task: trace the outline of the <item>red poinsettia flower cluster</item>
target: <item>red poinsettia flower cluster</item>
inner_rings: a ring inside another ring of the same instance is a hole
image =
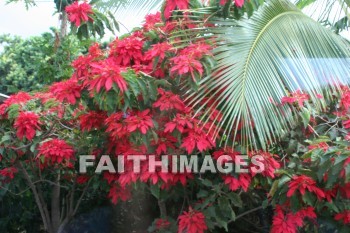
[[[71,104],[75,104],[77,99],[81,96],[80,92],[82,87],[78,84],[78,80],[71,78],[71,79],[53,84],[50,88],[50,91],[56,99],[62,102],[66,101]]]
[[[259,152],[250,153],[250,156],[258,155],[261,156],[257,158],[258,162],[262,163],[264,165],[264,169],[263,170],[260,174],[263,176],[273,178],[275,178],[275,171],[280,168],[280,166],[279,162],[276,161],[276,158],[278,158],[278,155],[275,155],[267,152],[261,151],[257,151]],[[253,177],[258,173],[254,172],[256,171],[253,165],[250,169]]]
[[[162,111],[165,111],[175,109],[181,111],[182,111],[185,109],[185,105],[183,101],[180,99],[179,95],[175,95],[175,94],[169,91],[166,91],[160,88],[158,90],[159,95],[160,93],[160,97],[153,105],[153,107],[158,108]]]
[[[82,175],[78,176],[76,180],[77,184],[81,184],[79,185],[85,184],[88,180],[89,182],[90,177],[89,177],[85,175]]]
[[[68,163],[72,160],[74,159],[74,151],[73,147],[67,144],[64,140],[58,139],[52,139],[41,144],[38,148],[39,153],[37,154],[37,158],[40,158],[42,155],[44,158],[44,162],[46,163],[51,162],[52,164],[59,163]]]
[[[0,171],[0,176],[4,177],[6,179],[10,180],[14,179],[15,175],[18,171],[18,169],[14,167],[7,167],[9,168],[5,168],[1,170]]]
[[[32,99],[32,96],[25,92],[19,92],[13,95],[12,95],[7,99],[0,105],[0,116],[5,116],[6,113],[9,107],[14,104],[24,104],[28,101]]]
[[[231,191],[235,191],[241,188],[246,192],[247,192],[251,182],[252,177],[248,174],[242,173],[238,175],[238,178],[234,177],[235,176],[227,175],[223,176],[224,183],[226,184]]]
[[[110,189],[108,196],[108,198],[110,198],[113,204],[117,204],[118,202],[118,200],[125,201],[129,200],[131,197],[131,193],[129,188],[125,187],[121,187],[118,185],[112,185],[112,186]]]
[[[287,193],[287,197],[290,197],[298,190],[301,195],[304,195],[306,191],[306,190],[316,195],[318,199],[322,199],[325,198],[325,195],[323,190],[318,187],[317,188],[316,182],[312,178],[305,175],[295,175],[289,183],[289,189]]]
[[[246,0],[235,0],[231,2],[234,2],[237,7],[242,7],[244,5],[244,1]],[[225,5],[228,1],[232,1],[230,0],[220,0],[220,5]]]
[[[325,142],[320,142],[322,143],[313,144],[309,146],[308,147],[309,150],[320,149],[324,151],[325,152],[329,149],[329,145]]]
[[[157,219],[155,223],[157,231],[158,230],[162,230],[168,228],[170,226],[170,222],[166,219]]]
[[[122,75],[125,69],[120,67],[118,63],[112,58],[108,58],[108,59],[97,62],[91,64],[91,75],[94,77],[89,81],[87,83],[89,91],[93,91],[100,92],[102,87],[107,91],[111,90],[114,83],[118,87],[121,92],[122,93],[127,90],[128,83],[127,83]]]
[[[39,120],[40,117],[35,113],[31,112],[20,112],[16,120],[15,119],[14,127],[17,131],[17,137],[21,140],[25,137],[29,140],[33,139],[35,135],[37,130],[40,130],[40,126],[41,124]]]
[[[161,155],[162,153],[166,154],[169,150],[169,149],[173,149],[173,151],[176,147],[175,148],[175,144],[178,140],[175,137],[168,133],[165,133],[161,131],[157,132],[158,136],[158,140],[152,140],[152,146],[154,146],[156,147],[156,151],[155,149],[157,155]]]
[[[143,43],[142,38],[138,37],[134,35],[134,36],[127,37],[121,40],[117,39],[113,41],[110,45],[110,57],[112,57],[115,61],[115,63],[121,66],[128,66],[139,65],[143,62],[144,58],[143,53],[142,51],[144,42]]]
[[[163,43],[159,43],[152,45],[152,49],[148,50],[145,54],[145,59],[149,60],[158,59],[158,63],[160,63],[165,59],[166,55],[166,53],[170,52],[173,48],[168,42],[161,42]]]
[[[148,31],[152,30],[156,28],[156,24],[161,23],[162,23],[161,14],[162,13],[158,12],[154,14],[150,14],[146,15],[145,20],[145,24],[144,22],[143,28],[147,31]]]
[[[94,13],[93,12],[90,4],[89,4],[85,2],[80,3],[77,1],[74,2],[74,3],[66,7],[65,10],[67,12],[69,21],[75,24],[76,28],[80,26],[82,22],[85,22],[89,20],[92,21],[92,18],[89,16]]]
[[[204,214],[202,212],[198,211],[195,210],[190,207],[188,212],[184,211],[182,215],[179,216],[179,226],[178,233],[204,233],[207,228],[207,227]]]
[[[148,130],[154,126],[154,125],[151,114],[149,109],[148,109],[141,112],[138,111],[133,114],[133,115],[128,117],[125,121],[127,125],[127,129],[130,133],[135,131],[138,130],[143,134],[146,134]]]
[[[275,214],[273,218],[272,228],[271,229],[271,233],[297,233],[298,231],[298,227],[302,227],[304,223],[304,218],[308,218],[313,220],[317,218],[313,207],[307,207],[298,211],[294,213],[284,206],[278,205],[276,205]]]
[[[187,129],[188,134],[187,136],[183,138],[182,142],[181,147],[186,149],[187,153],[190,154],[194,151],[195,148],[199,150],[201,152],[209,149],[215,147],[215,143],[211,137],[212,136],[205,131],[204,131],[202,127],[201,126],[193,125],[195,126],[191,129]]]
[[[299,106],[302,107],[304,106],[304,102],[308,101],[310,98],[308,94],[303,93],[299,90],[298,90],[295,92],[291,93],[289,97],[283,97],[281,100],[282,104],[289,103],[289,104],[298,103]]]
[[[350,88],[345,86],[341,89],[343,89],[342,97],[341,98],[341,104],[343,107],[345,112],[347,112],[350,108]]]
[[[105,121],[105,123],[107,126],[106,132],[109,133],[112,138],[122,138],[127,135],[129,135],[129,133],[126,127],[126,123],[124,122],[124,118],[125,114],[121,112],[116,112],[118,113],[114,113],[108,117]]]
[[[185,10],[189,8],[189,4],[190,0],[166,0],[164,12],[164,17],[167,19],[169,19],[171,15],[173,10],[177,9],[178,10]]]
[[[104,123],[104,122],[107,117],[107,116],[106,112],[100,111],[89,111],[88,113],[84,114],[79,117],[80,125],[81,130],[85,131],[89,131],[97,128],[97,129],[101,127]]]
[[[203,71],[203,66],[200,60],[204,56],[212,55],[210,54],[211,47],[208,45],[204,43],[199,43],[197,44],[189,45],[189,46],[182,50],[174,57],[170,59],[171,63],[172,63],[172,67],[170,71],[179,75],[189,75],[191,76],[194,81],[197,72],[200,76],[202,76],[204,69]]]
[[[342,212],[335,215],[334,218],[335,220],[343,222],[345,224],[350,224],[350,210],[346,210]]]

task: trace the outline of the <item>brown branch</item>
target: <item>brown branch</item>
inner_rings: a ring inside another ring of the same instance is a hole
[[[76,214],[81,202],[87,191],[91,182],[92,178],[89,179],[91,180],[89,180],[87,185],[84,187],[83,192],[79,199],[78,200],[73,212],[72,216],[74,216]]]
[[[59,187],[60,181],[60,171],[57,175],[56,181],[56,185],[54,186],[52,190],[51,205],[51,216],[52,228],[54,232],[58,232],[57,231],[60,225],[60,185]]]
[[[28,185],[32,191],[40,213],[44,224],[44,228],[48,231],[50,232],[51,230],[49,219],[48,219],[44,209],[44,204],[41,199],[37,189],[33,182],[32,181],[27,171],[20,162],[17,162],[16,165],[22,170],[24,177],[28,184]]]
[[[22,194],[31,189],[31,187],[25,188],[27,189],[22,190],[18,193],[16,193],[7,188],[4,187],[0,185],[0,189],[6,190],[8,192],[13,195],[18,196],[22,195]],[[61,188],[69,189],[69,187],[61,185],[59,185],[49,180],[38,180],[31,183],[35,184],[43,182],[46,183],[44,182],[54,185],[59,186]]]

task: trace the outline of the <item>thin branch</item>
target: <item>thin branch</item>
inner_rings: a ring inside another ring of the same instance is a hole
[[[7,188],[4,187],[0,185],[0,189],[1,189],[5,190],[13,195],[18,196],[22,195],[22,194],[31,189],[31,187],[29,187],[23,190],[18,193],[16,193]],[[59,185],[54,182],[50,181],[51,180],[47,180],[43,179],[45,180],[39,180],[32,182],[33,184],[42,183],[40,182],[47,183],[58,186],[61,188],[69,189],[69,187],[67,186]]]
[[[78,200],[78,201],[75,207],[73,212],[73,216],[75,215],[79,207],[81,202],[87,191],[92,179],[92,178],[91,176],[90,180],[89,180],[87,185],[85,186],[82,194]]]

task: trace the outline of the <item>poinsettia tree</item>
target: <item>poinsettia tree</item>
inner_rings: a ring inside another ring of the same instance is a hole
[[[40,212],[45,230],[49,232],[61,232],[65,226],[79,211],[80,204],[92,193],[104,194],[113,204],[131,199],[133,192],[146,188],[158,201],[160,215],[149,228],[149,232],[182,232],[197,233],[236,229],[240,229],[243,220],[251,220],[253,214],[260,211],[273,212],[267,227],[260,221],[249,226],[272,228],[271,232],[297,232],[298,228],[303,228],[307,231],[330,228],[347,232],[349,222],[349,128],[350,88],[345,85],[330,88],[332,92],[319,92],[316,99],[305,90],[292,91],[282,98],[268,100],[268,109],[293,122],[279,140],[267,140],[264,147],[252,147],[246,144],[250,129],[260,132],[262,122],[249,121],[250,117],[237,122],[232,136],[221,128],[227,119],[227,112],[212,96],[219,98],[229,90],[213,85],[201,86],[203,78],[214,73],[214,79],[225,75],[226,66],[214,67],[221,62],[220,53],[215,50],[220,44],[213,33],[190,33],[197,30],[199,14],[190,10],[203,5],[201,1],[165,1],[163,12],[147,16],[142,27],[111,42],[108,49],[103,50],[99,44],[92,45],[86,55],[80,57],[73,62],[74,73],[70,79],[53,84],[44,91],[30,94],[22,92],[13,95],[0,106],[1,139],[0,143],[2,187],[15,192],[29,187]],[[155,155],[159,161],[162,155],[197,155],[203,162],[205,154],[210,154],[217,163],[223,154],[235,161],[239,155],[247,155],[246,173],[178,173],[172,172],[173,167],[169,166],[169,173],[157,169],[151,172],[148,168],[150,156],[140,162],[141,172],[134,172],[131,156]],[[96,160],[107,153],[116,162],[120,154],[126,161],[123,173],[95,173],[95,169],[89,169],[82,174],[79,170],[79,160],[84,155],[94,155]],[[220,17],[227,17],[230,8],[237,12],[242,8],[243,1],[214,1],[209,4],[209,9],[215,8]],[[79,9],[85,13],[69,18],[76,26],[89,19],[91,8],[74,3],[67,11],[74,12]],[[257,174],[253,161],[254,154],[261,156],[265,170]],[[193,102],[188,90],[205,91],[208,95]],[[209,31],[216,25],[208,19],[199,23]],[[227,138],[234,139],[232,144],[223,146],[219,143]]]

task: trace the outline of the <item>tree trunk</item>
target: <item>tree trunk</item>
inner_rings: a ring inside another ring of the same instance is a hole
[[[60,33],[60,38],[58,39],[62,40],[67,34],[67,28],[68,22],[67,13],[64,11],[62,11],[61,18]]]
[[[58,174],[57,177],[56,186],[55,184],[52,190],[51,205],[51,218],[52,228],[54,232],[57,232],[59,228],[61,222],[60,219],[60,174]]]

